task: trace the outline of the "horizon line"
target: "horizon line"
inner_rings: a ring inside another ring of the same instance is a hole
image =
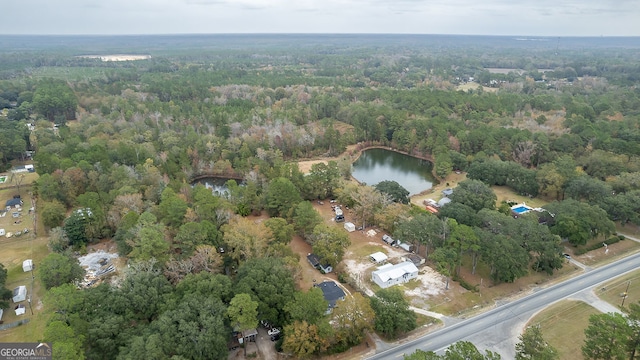
[[[224,32],[200,33],[196,32],[190,33],[186,32],[184,33],[131,33],[113,34],[105,33],[83,34],[63,34],[65,33],[54,34],[32,33],[8,34],[0,33],[0,36],[39,36],[43,37],[50,36],[71,36],[88,37],[92,36],[105,37],[111,36],[116,37],[120,36],[124,37],[133,36],[210,36],[231,35],[235,36],[242,35],[246,36],[267,35],[357,35],[361,36],[372,35],[378,36],[382,35],[387,36],[466,36],[475,37],[473,36],[508,37],[541,38],[635,38],[640,37],[640,35],[536,35],[514,34],[477,34],[455,33],[381,33],[355,32],[333,33],[329,32],[325,33],[319,32],[232,32]]]

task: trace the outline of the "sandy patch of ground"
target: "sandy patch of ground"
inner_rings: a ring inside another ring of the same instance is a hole
[[[310,172],[311,171],[311,167],[315,164],[322,163],[326,164],[331,160],[337,160],[337,158],[326,158],[328,159],[311,160],[298,162],[298,166],[301,172],[306,174]]]
[[[429,297],[441,295],[445,291],[446,279],[440,274],[428,266],[423,266],[420,270],[417,280],[421,283],[421,285],[413,289],[405,291],[407,295],[415,297]]]
[[[358,145],[349,145],[344,153],[336,157],[327,157],[319,159],[306,160],[298,162],[298,166],[300,171],[305,174],[310,172],[312,165],[319,163],[327,164],[330,160],[337,161],[345,157],[347,157],[355,151]]]
[[[419,268],[419,274],[416,280],[407,284],[406,295],[419,298],[424,301],[433,296],[442,295],[445,289],[446,282],[445,278],[428,266],[424,265]],[[371,273],[377,269],[378,265],[372,263],[368,257],[357,256],[352,250],[345,254],[345,258],[344,262],[348,270],[356,280],[359,286],[365,289],[369,295],[373,295],[374,291],[371,288],[372,283],[371,278]],[[399,263],[405,260],[404,257],[407,253],[403,250],[398,249],[382,244],[382,234],[377,234],[376,238],[381,243],[369,242],[366,245],[379,247],[379,250],[387,255],[389,263]]]

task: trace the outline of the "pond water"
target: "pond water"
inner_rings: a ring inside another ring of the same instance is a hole
[[[192,187],[199,183],[203,185],[208,189],[211,189],[213,194],[217,196],[227,197],[229,192],[226,183],[229,179],[222,178],[206,177],[208,178],[203,178],[192,183]]]
[[[378,148],[363,151],[359,158],[352,166],[352,174],[359,182],[373,186],[384,180],[395,181],[409,191],[410,195],[414,195],[424,191],[430,189],[436,181],[431,172],[433,165],[431,162],[389,150]]]

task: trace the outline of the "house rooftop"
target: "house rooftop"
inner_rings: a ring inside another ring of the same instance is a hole
[[[452,194],[453,194],[453,189],[449,188],[448,188],[444,190],[443,189],[442,193],[444,196],[448,196]]]
[[[392,266],[386,267],[382,267],[378,268],[375,272],[384,283],[390,279],[396,279],[402,277],[403,275],[418,272],[418,270],[414,263],[410,261],[406,261]]]
[[[340,286],[339,286],[333,281],[325,281],[319,284],[313,285],[318,287],[322,290],[325,300],[329,303],[329,307],[331,308],[335,307],[337,300],[345,298],[345,293]]]
[[[320,265],[320,260],[318,256],[312,253],[310,254],[308,254],[307,259],[312,266],[316,267]]]
[[[10,207],[12,207],[16,205],[20,205],[23,203],[21,199],[19,198],[13,198],[6,201],[5,206]]]
[[[370,257],[373,261],[377,263],[385,261],[388,258],[387,255],[381,252],[377,252],[372,254],[371,253]]]

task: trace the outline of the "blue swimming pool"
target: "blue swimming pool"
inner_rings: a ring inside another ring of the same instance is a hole
[[[513,211],[518,214],[522,214],[527,212],[531,210],[532,209],[526,206],[520,205],[522,206],[520,206],[513,208],[512,207],[512,212]]]

